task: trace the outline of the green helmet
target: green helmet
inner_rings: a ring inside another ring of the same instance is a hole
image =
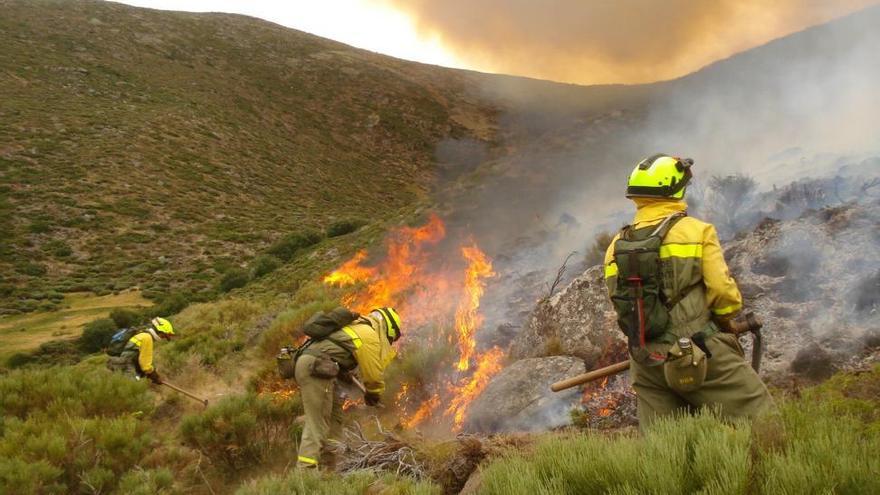
[[[158,332],[163,334],[166,336],[170,336],[174,335],[174,331],[172,325],[167,319],[156,317],[151,320],[151,324],[154,329]]]
[[[382,317],[386,325],[387,336],[390,342],[393,343],[397,341],[401,336],[401,319],[396,310],[390,307],[382,307],[373,310],[373,312],[378,312]]]
[[[628,183],[626,197],[671,198],[682,199],[685,189],[692,176],[690,168],[693,164],[693,159],[675,157],[665,154],[659,153],[646,158],[639,163],[630,175]]]

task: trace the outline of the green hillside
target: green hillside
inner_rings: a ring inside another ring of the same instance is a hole
[[[0,274],[0,314],[53,308],[61,299],[59,292],[92,291],[100,294],[138,286],[153,300],[178,290],[198,299],[212,296],[223,273],[237,266],[244,267],[286,234],[322,230],[342,220],[377,221],[424,199],[434,176],[434,145],[444,138],[472,136],[491,140],[492,110],[466,94],[463,73],[391,59],[244,16],[161,12],[96,1],[0,1],[0,169]]]

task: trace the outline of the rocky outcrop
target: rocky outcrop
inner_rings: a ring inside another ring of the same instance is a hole
[[[580,397],[580,393],[576,388],[562,393],[553,393],[550,389],[551,383],[585,372],[584,361],[576,357],[558,356],[542,358],[527,358],[515,362],[501,371],[469,407],[465,430],[487,432],[510,431],[529,431],[560,426],[569,423],[569,410],[576,404]]]
[[[617,327],[615,320],[616,316],[608,298],[604,283],[604,275],[602,266],[596,266],[587,270],[559,292],[541,301],[529,317],[527,324],[511,345],[510,356],[516,359],[561,354],[578,357],[591,367],[612,350],[618,352],[625,347],[625,339]]]
[[[808,212],[796,219],[784,221],[766,219],[752,232],[725,243],[725,256],[743,294],[746,308],[753,311],[765,321],[762,377],[769,381],[783,384],[792,379],[816,380],[838,369],[851,369],[877,359],[877,337],[880,327],[880,200],[859,204],[850,204]],[[624,339],[614,320],[615,316],[604,287],[602,267],[596,266],[587,270],[563,290],[538,304],[523,330],[512,343],[510,355],[517,358],[562,354],[578,357],[591,369],[614,349],[624,349]],[[747,354],[751,344],[749,337],[742,337]]]

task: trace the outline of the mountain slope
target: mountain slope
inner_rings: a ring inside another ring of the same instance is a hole
[[[446,136],[490,138],[491,109],[468,97],[460,73],[398,61],[254,19],[234,15],[158,12],[99,1],[0,1],[0,120],[0,199],[4,236],[0,250],[0,294],[4,311],[33,308],[50,289],[107,291],[142,284],[151,296],[184,286],[195,292],[208,292],[221,270],[241,264],[285,232],[316,228],[353,215],[372,221],[423,199],[434,174],[433,147]]]

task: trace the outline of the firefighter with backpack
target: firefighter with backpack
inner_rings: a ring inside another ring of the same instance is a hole
[[[684,193],[692,174],[692,161],[658,153],[641,161],[630,175],[626,195],[637,205],[634,221],[615,236],[607,250],[604,263],[606,284],[622,330],[628,339],[632,383],[638,398],[638,417],[642,428],[659,417],[707,407],[717,408],[725,418],[752,417],[772,405],[772,399],[757,373],[746,361],[735,332],[749,326],[740,324],[738,316],[742,309],[742,297],[734,279],[730,276],[715,229],[712,225],[688,216]]]
[[[170,340],[174,335],[173,325],[166,319],[157,317],[152,319],[149,325],[145,328],[138,328],[122,329],[113,336],[106,352],[110,357],[107,363],[109,369],[127,374],[136,378],[147,377],[155,384],[162,384],[162,380],[153,363],[153,351],[155,343],[160,340]]]
[[[378,308],[363,316],[340,307],[326,313],[319,313],[304,324],[303,332],[310,338],[291,354],[283,350],[279,360],[279,369],[284,377],[293,377],[299,385],[305,416],[305,423],[298,453],[298,468],[315,468],[319,466],[329,469],[334,467],[342,420],[342,399],[337,381],[350,381],[363,387],[365,404],[379,407],[385,387],[383,372],[397,354],[392,346],[401,336],[401,318],[393,308],[387,307]],[[357,368],[361,381],[350,374]]]

